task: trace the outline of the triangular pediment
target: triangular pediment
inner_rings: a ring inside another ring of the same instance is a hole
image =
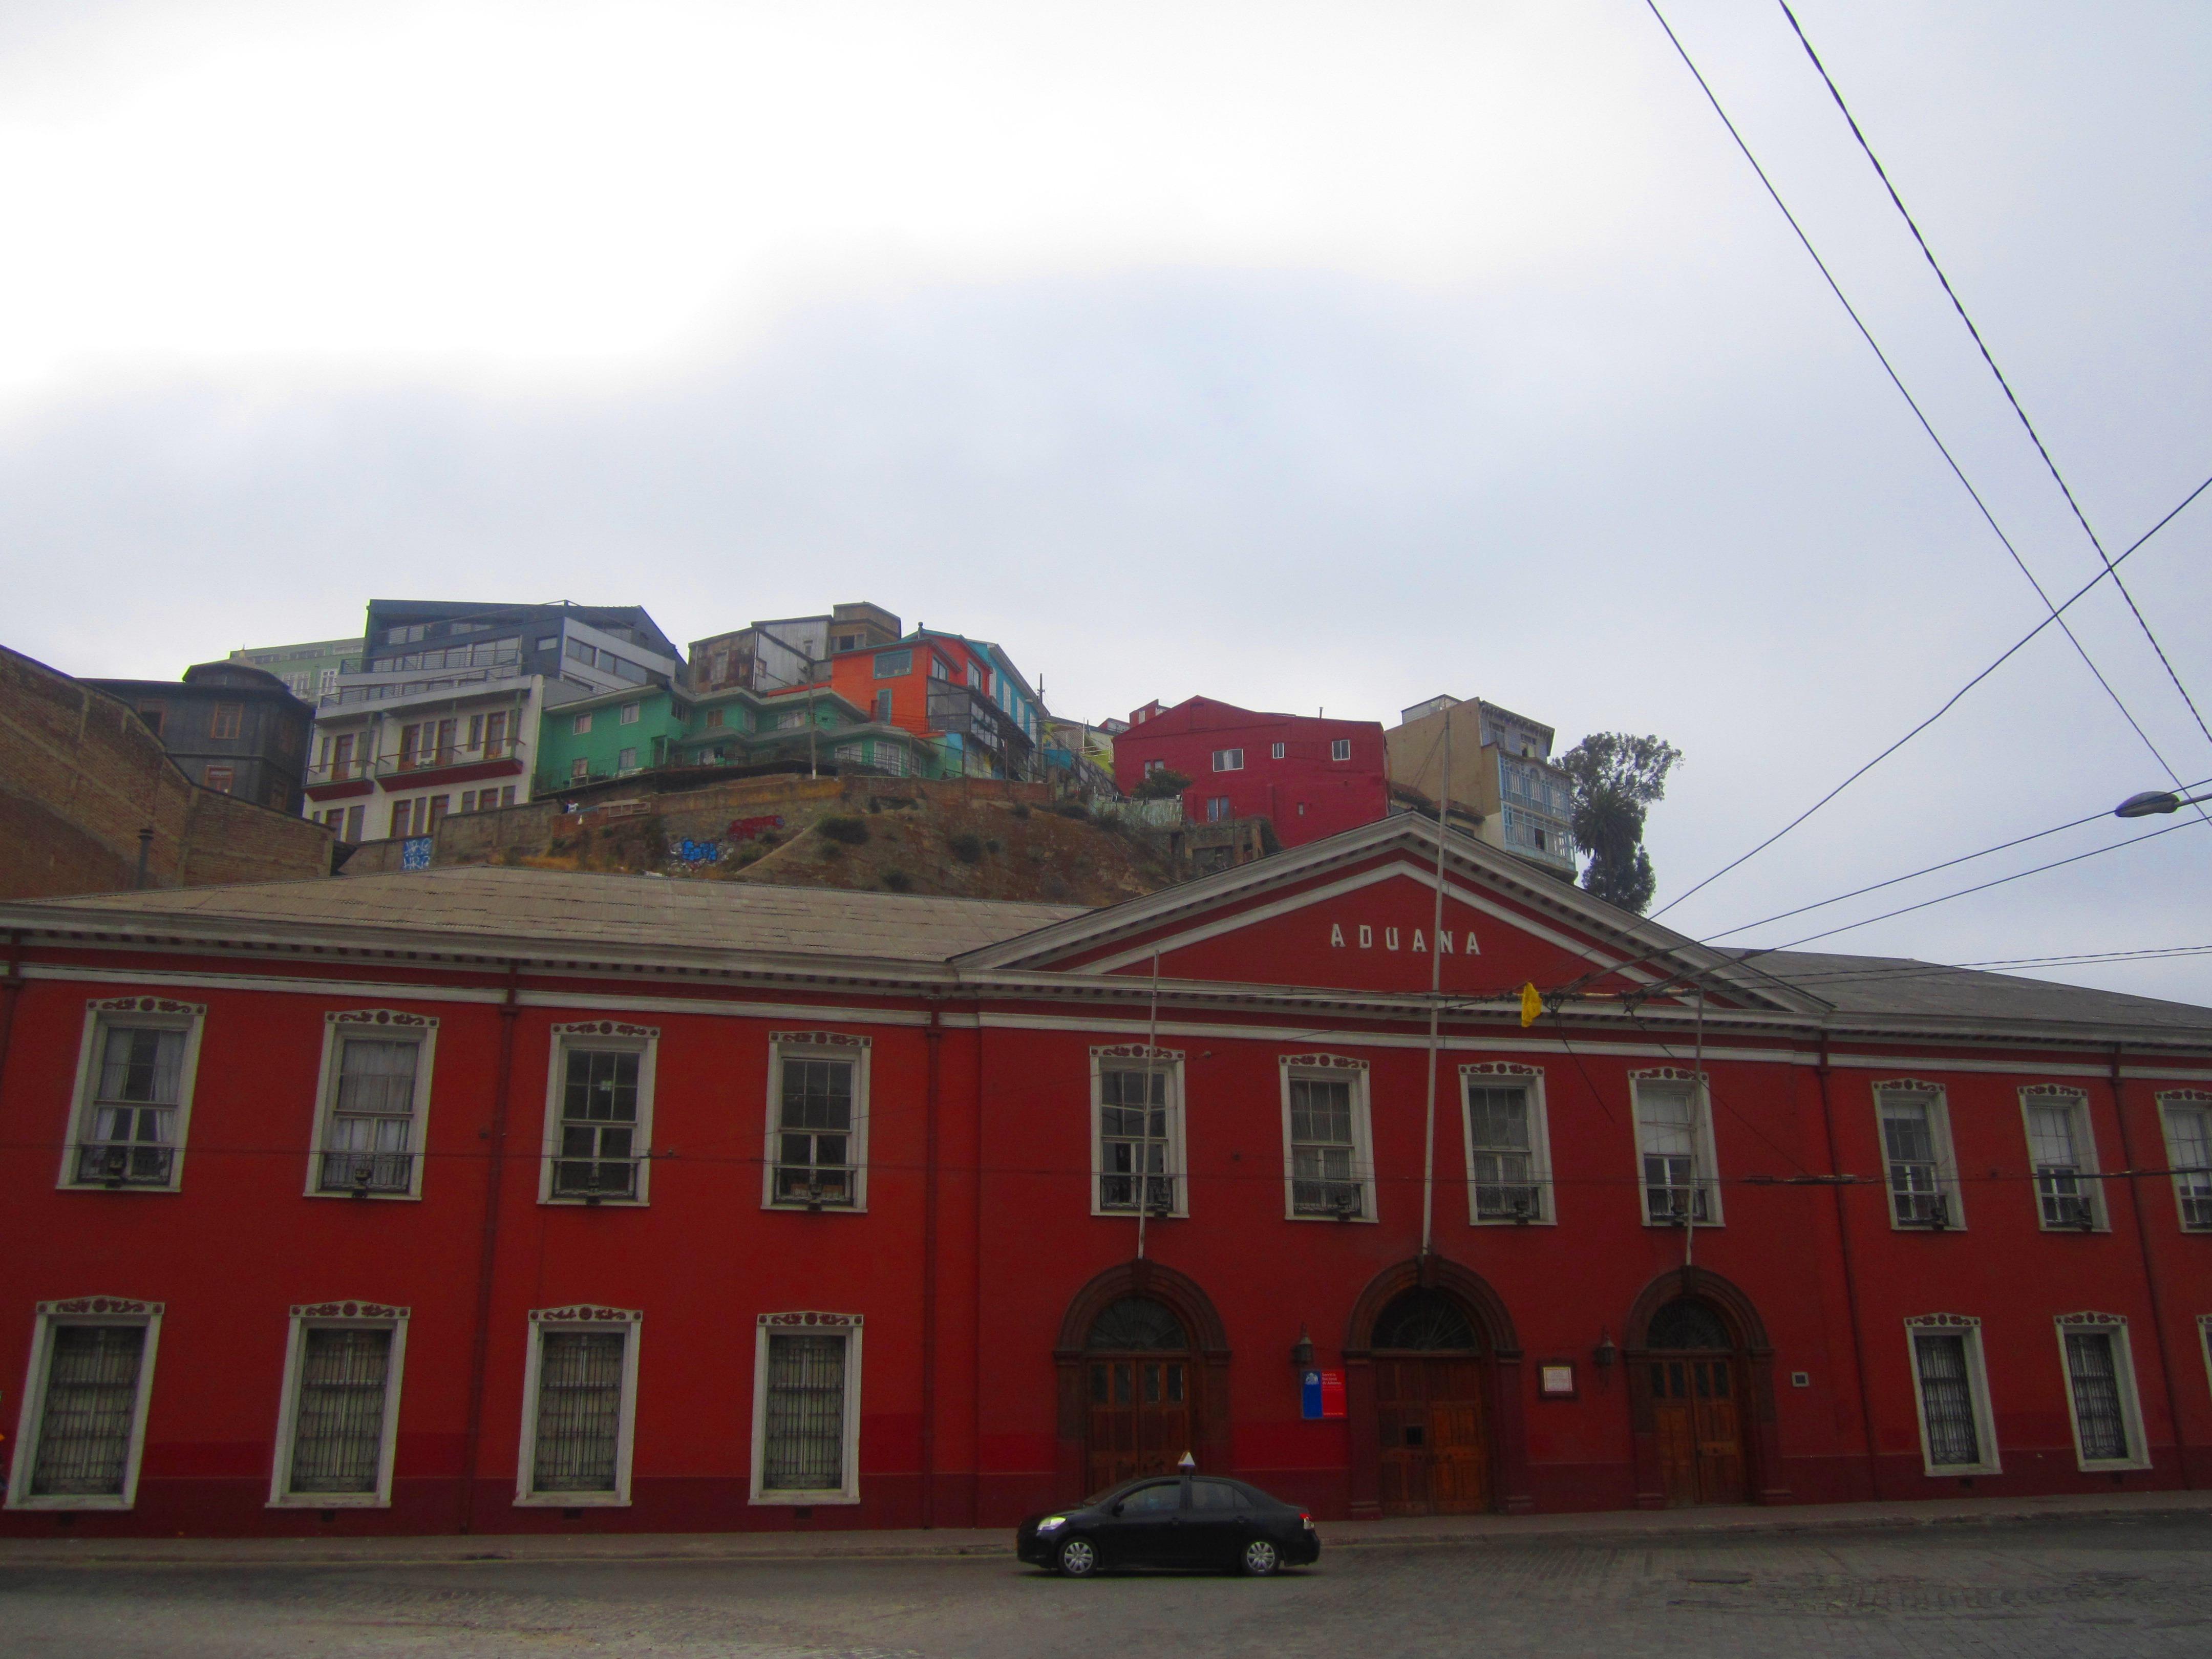
[[[1674,1001],[1704,994],[1715,1006],[1809,1012],[1824,1006],[1727,956],[1613,906],[1457,832],[1447,837],[1439,871],[1437,830],[1430,819],[1402,814],[1254,863],[1068,921],[961,958],[963,967],[1079,975],[1151,976],[1181,981],[1295,987],[1358,994],[1425,994],[1432,988],[1468,999],[1504,996],[1531,982],[1547,994],[1571,985],[1589,994],[1643,994]]]

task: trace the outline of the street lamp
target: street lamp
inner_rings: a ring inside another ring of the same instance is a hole
[[[2113,816],[2123,818],[2132,818],[2175,812],[2182,807],[2212,799],[2212,796],[2184,797],[2172,792],[2153,792],[2138,793],[2128,798],[2114,809]]]

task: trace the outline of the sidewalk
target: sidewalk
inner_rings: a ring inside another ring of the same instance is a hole
[[[498,1563],[545,1564],[656,1561],[751,1561],[893,1559],[1012,1560],[1011,1528],[647,1534],[568,1534],[257,1539],[0,1539],[0,1570],[56,1567],[351,1567]],[[1325,1553],[1350,1549],[1498,1544],[1533,1539],[1612,1544],[1828,1530],[2212,1513],[2212,1492],[2162,1492],[2082,1496],[1562,1514],[1405,1518],[1320,1523]]]

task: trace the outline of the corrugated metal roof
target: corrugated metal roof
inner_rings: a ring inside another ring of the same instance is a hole
[[[1725,953],[1752,961],[1755,968],[1829,1003],[1840,1013],[1974,1020],[2034,1021],[2117,1026],[2160,1026],[2212,1031],[2212,1009],[2027,977],[1897,958],[1793,951],[1758,952],[1734,948]]]
[[[256,924],[333,924],[459,936],[525,936],[540,943],[771,951],[936,963],[1083,913],[1082,907],[637,876],[471,866],[440,871],[386,873],[355,878],[112,894],[47,902],[66,910],[103,910]]]

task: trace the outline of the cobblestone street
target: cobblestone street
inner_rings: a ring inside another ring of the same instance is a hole
[[[1316,1570],[1269,1581],[1146,1574],[1072,1583],[1021,1569],[1005,1559],[526,1564],[327,1568],[14,1568],[0,1573],[0,1650],[45,1659],[147,1656],[586,1654],[967,1657],[1115,1650],[1376,1659],[1430,1654],[1814,1656],[2203,1656],[2212,1644],[2212,1515],[1657,1540],[1552,1539],[1334,1551]]]

